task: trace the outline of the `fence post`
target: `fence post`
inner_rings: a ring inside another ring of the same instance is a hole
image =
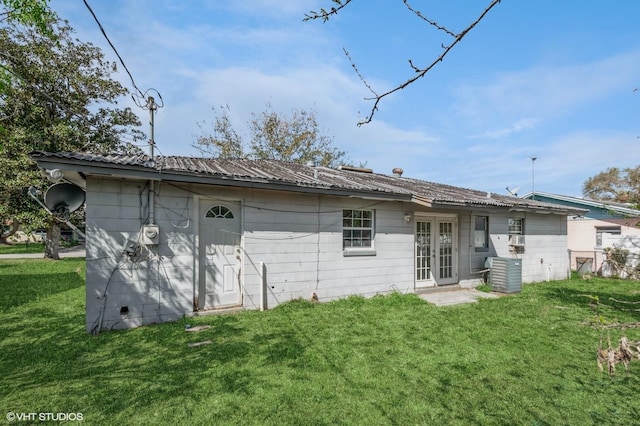
[[[259,263],[260,290],[260,311],[264,311],[266,308],[265,303],[266,305],[266,277],[264,261],[260,260]]]

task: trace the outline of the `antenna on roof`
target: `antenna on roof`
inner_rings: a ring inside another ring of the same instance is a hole
[[[155,101],[154,96],[148,96],[147,101],[147,105],[150,115],[150,123],[149,121],[150,128],[149,151],[149,163],[151,167],[155,167],[155,126],[154,115],[159,106]],[[148,224],[155,225],[155,189],[154,182],[151,178],[149,181],[149,197]]]
[[[534,164],[537,159],[537,157],[532,156],[531,158],[530,156],[532,163],[532,195],[531,199],[534,200],[535,200],[535,179],[534,168]]]
[[[509,189],[508,185],[506,188],[507,191],[511,196],[518,197],[517,191],[518,192],[520,188],[521,187],[517,187],[513,189]]]
[[[150,123],[149,121],[150,128],[149,151],[149,155],[152,161],[154,160],[154,149],[155,143],[154,136],[154,129],[155,125],[154,118],[155,111],[157,110],[157,106],[155,100],[153,96],[148,96],[147,101],[147,107],[149,111],[150,115]]]

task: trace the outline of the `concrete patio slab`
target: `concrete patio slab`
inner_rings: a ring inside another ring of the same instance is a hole
[[[481,298],[496,298],[501,297],[496,294],[483,292],[473,289],[459,289],[455,290],[424,293],[418,295],[424,300],[437,306],[445,306],[471,303],[475,303]]]

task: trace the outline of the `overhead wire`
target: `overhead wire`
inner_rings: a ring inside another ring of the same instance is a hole
[[[313,211],[308,211],[277,209],[273,209],[250,205],[240,202],[233,202],[233,204],[243,208],[248,208],[282,213],[311,214],[317,214],[317,227],[315,231],[302,234],[295,231],[290,231],[291,235],[284,237],[254,236],[241,232],[236,232],[218,228],[213,225],[201,221],[200,226],[206,229],[214,229],[221,232],[247,239],[269,241],[287,241],[317,236],[316,244],[318,249],[316,261],[316,283],[315,288],[316,292],[320,283],[320,236],[322,232],[337,227],[342,221],[342,216],[322,226],[321,219],[323,214],[341,213],[344,209],[334,209],[322,210],[321,194],[318,200],[317,208]],[[160,278],[162,274],[168,286],[165,290],[172,286],[171,279],[164,262],[164,257],[159,253],[150,253],[146,256],[140,257],[124,257],[124,260],[120,260],[111,271],[103,291],[97,320],[92,325],[91,334],[99,334],[103,327],[109,287],[116,272],[126,265],[127,261],[131,261],[131,273],[129,277],[133,277],[133,268],[138,275],[137,267],[141,262],[149,260],[157,262],[154,271],[156,272],[158,297],[157,303],[158,307],[156,314],[160,319],[162,306],[161,293],[163,289],[160,283]],[[191,217],[190,199],[187,197],[185,205],[180,212],[157,201],[165,209],[178,216],[179,222],[186,221],[188,225],[178,226],[171,222],[175,228],[189,228]],[[140,208],[140,223],[145,224],[143,194],[148,189],[146,185],[138,193]],[[208,196],[208,194],[200,194],[196,191],[169,183],[168,184],[189,193],[196,195]],[[359,208],[367,209],[384,203],[387,201],[378,201]],[[108,256],[114,260],[122,259],[125,252],[117,256]],[[123,320],[111,322],[111,330]],[[226,202],[230,201],[211,197],[214,201]],[[162,199],[160,188],[158,188],[157,198]],[[141,245],[141,235],[139,231],[137,241]],[[105,258],[98,258],[90,260],[99,260]]]
[[[136,83],[132,73],[131,72],[117,49],[107,34],[102,24],[94,11],[89,4],[87,0],[82,1],[92,16],[105,39],[117,57],[120,63],[128,75],[133,88],[138,92],[132,96],[134,102],[140,109],[155,111],[156,109],[164,107],[164,101],[159,91],[153,88],[142,91]],[[156,102],[156,97],[151,97],[150,92],[154,92],[157,96],[160,102]],[[152,98],[155,102],[149,102]]]
[[[164,182],[164,183],[195,195],[198,195],[215,201],[219,201],[247,208],[263,211],[282,213],[307,214],[316,213],[316,211],[312,212],[307,211],[284,209],[279,209],[260,206],[252,205],[245,202],[232,201],[216,197],[204,192],[197,191],[190,188],[188,188],[169,182]],[[362,209],[368,209],[388,202],[381,200],[359,207]],[[344,209],[335,209],[323,210],[319,213],[341,213]]]
[[[137,90],[140,97],[144,99],[144,94],[139,88],[135,82],[132,74],[129,70],[121,56],[116,48],[108,36],[105,30],[97,16],[87,1],[88,0],[83,0],[86,7],[89,11],[93,17],[101,32],[108,43],[116,55],[129,77],[134,88]]]
[[[323,210],[319,207],[317,210],[311,211],[292,210],[284,209],[274,209],[251,205],[244,202],[232,201],[215,197],[209,197],[210,200],[231,204],[239,207],[253,209],[259,211],[266,211],[279,213],[300,214],[309,215],[313,214],[318,215],[317,230],[312,232],[306,232],[302,234],[295,231],[291,231],[289,236],[275,237],[250,235],[243,232],[236,232],[217,228],[202,221],[199,222],[199,226],[206,229],[214,229],[224,233],[241,237],[252,240],[273,241],[285,241],[302,239],[318,235],[342,223],[342,217],[334,221],[328,223],[322,226],[320,220],[321,215],[337,213],[342,213],[344,209],[331,209]],[[190,199],[187,199],[187,204],[181,213],[169,208],[160,201],[162,195],[158,192],[156,201],[159,205],[179,216],[177,223],[188,222],[184,227],[171,224],[177,228],[186,229],[189,225],[191,219],[189,215],[185,213]],[[208,196],[207,194],[202,193],[167,182],[164,183],[195,195]],[[359,207],[361,209],[369,209],[385,203],[387,201],[377,201],[373,203]]]

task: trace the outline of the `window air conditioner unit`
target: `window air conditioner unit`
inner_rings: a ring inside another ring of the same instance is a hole
[[[520,247],[525,245],[525,236],[523,235],[510,235],[509,238],[509,245],[514,246],[516,246]]]

